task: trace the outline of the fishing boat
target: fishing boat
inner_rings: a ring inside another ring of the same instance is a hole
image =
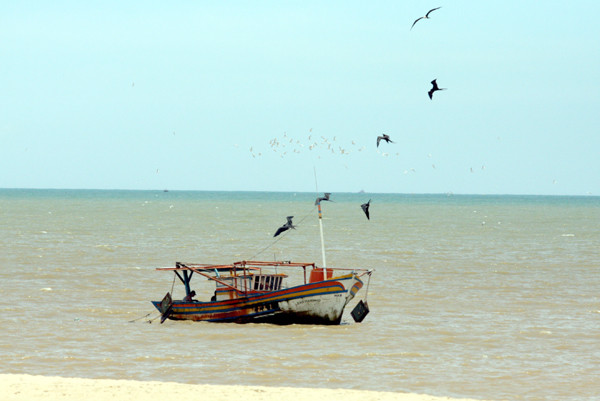
[[[171,291],[167,293],[161,301],[151,301],[161,315],[161,323],[168,319],[216,322],[291,324],[319,324],[336,325],[341,323],[344,309],[364,285],[365,276],[370,280],[373,269],[350,269],[326,267],[322,225],[321,203],[317,201],[322,248],[323,266],[319,267],[314,263],[303,263],[287,261],[241,261],[224,265],[187,263],[177,262],[174,267],[157,268],[157,270],[172,271],[185,288],[185,297],[180,300],[172,299]],[[215,284],[214,291],[209,299],[202,301],[195,300],[191,281],[194,275],[204,277]],[[366,301],[367,288],[364,301],[360,300],[350,314],[356,322],[361,322],[369,311]],[[297,279],[297,283],[289,283],[293,278]]]
[[[340,324],[345,306],[351,301],[364,284],[361,276],[369,274],[368,270],[357,271],[317,267],[314,263],[296,263],[288,261],[273,262],[257,261],[243,261],[225,265],[208,265],[177,263],[174,268],[159,268],[159,270],[174,271],[185,287],[186,295],[183,300],[172,300],[169,292],[161,301],[153,301],[154,306],[161,312],[162,319],[206,321],[217,322],[293,324]],[[191,280],[195,273],[215,282],[215,290],[209,302],[192,300],[195,290],[191,290]],[[287,286],[286,282],[289,276],[286,269],[300,269],[305,281],[297,285]]]

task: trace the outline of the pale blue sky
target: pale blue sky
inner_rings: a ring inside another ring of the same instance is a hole
[[[5,2],[0,18],[0,188],[54,188],[315,191],[314,167],[320,191],[423,193],[600,195],[600,3],[596,1],[454,1],[450,2],[336,1],[34,2]],[[433,78],[448,90],[426,96]],[[386,132],[396,143],[376,145],[376,137]],[[414,20],[436,6],[441,8],[409,29]]]

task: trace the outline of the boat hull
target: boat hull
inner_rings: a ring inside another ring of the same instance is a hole
[[[195,302],[173,301],[172,305],[166,318],[173,320],[185,320],[219,322],[253,323],[292,324],[340,324],[345,307],[363,285],[362,281],[354,273],[348,275],[327,280],[269,292],[253,293],[239,298],[221,301],[201,302]],[[154,306],[161,312],[161,301],[153,301]]]

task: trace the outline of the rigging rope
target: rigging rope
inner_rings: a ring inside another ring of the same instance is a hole
[[[174,273],[173,281],[172,286],[170,294],[171,292],[171,297],[173,294],[174,287],[176,276],[177,276],[175,272]]]
[[[250,260],[255,260],[256,257],[260,255],[273,246],[287,234],[288,234],[288,232],[284,232],[281,237],[277,238],[277,239],[272,241],[271,243],[251,257]],[[316,167],[313,161],[313,167],[315,183],[315,190],[318,197],[318,189],[317,176]],[[314,205],[308,213],[302,218],[298,224],[300,224],[310,216],[310,214],[314,212],[318,205]]]
[[[279,241],[286,235],[290,232],[288,231],[283,233],[280,237],[274,240],[268,245],[260,251],[251,257],[249,260],[255,260],[256,257],[260,255],[273,246]],[[299,225],[303,223],[303,221],[307,219],[314,210],[316,207],[315,205],[297,224]]]
[[[369,272],[368,275],[368,279],[367,286],[365,290],[365,294],[364,301],[366,304],[367,300],[368,292],[371,276],[372,272]]]

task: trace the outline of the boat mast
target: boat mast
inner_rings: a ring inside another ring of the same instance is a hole
[[[322,252],[323,269],[326,269],[326,259],[325,254],[324,237],[323,233],[322,216],[321,203],[320,198],[317,202],[319,223],[320,233]],[[324,272],[324,278],[326,277]]]
[[[320,233],[322,253],[322,257],[324,273],[323,277],[326,279],[326,261],[325,252],[324,239],[322,222],[322,218],[321,201],[323,198],[317,196],[316,202],[318,209],[318,214]],[[313,166],[315,182],[315,186],[316,192],[318,192],[317,175],[315,166]],[[328,196],[325,197],[328,199]]]

